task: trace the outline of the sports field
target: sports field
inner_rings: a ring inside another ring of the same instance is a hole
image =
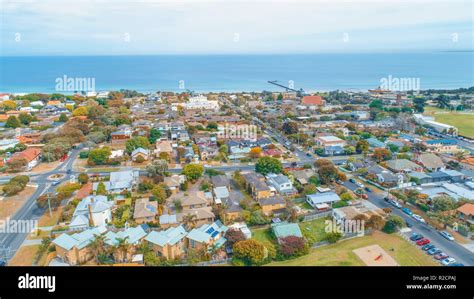
[[[459,131],[459,134],[465,136],[469,137],[474,138],[474,113],[463,112],[449,111],[437,108],[431,107],[426,107],[424,115],[428,115],[433,116],[437,122],[445,123],[457,127]]]

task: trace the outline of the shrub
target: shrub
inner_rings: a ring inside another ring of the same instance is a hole
[[[248,239],[250,240],[245,240],[235,243],[233,247],[234,258],[241,260],[244,264],[249,265],[259,265],[263,264],[268,255],[268,252],[263,244],[258,241],[253,239]]]
[[[282,255],[286,257],[294,257],[302,255],[306,253],[307,253],[308,249],[305,241],[303,238],[295,236],[286,236],[288,237],[281,238],[279,239],[280,243],[280,247],[279,250]]]

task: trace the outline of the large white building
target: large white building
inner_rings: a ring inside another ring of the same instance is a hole
[[[413,114],[414,118],[417,123],[423,125],[427,125],[431,127],[440,133],[455,136],[459,135],[458,134],[458,130],[456,127],[446,124],[438,122],[435,121],[433,117],[421,115],[422,114]]]
[[[217,100],[208,100],[206,96],[200,95],[199,96],[191,97],[187,103],[185,103],[185,108],[191,110],[196,109],[215,110],[219,109],[219,105]]]

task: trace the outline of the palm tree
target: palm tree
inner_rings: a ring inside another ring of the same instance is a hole
[[[185,227],[189,230],[189,229],[193,229],[196,226],[197,222],[197,215],[195,214],[187,214],[183,216],[183,223]]]
[[[456,158],[459,163],[464,158],[466,153],[463,151],[459,151],[454,154],[454,155]]]
[[[96,235],[95,239],[89,245],[94,255],[97,264],[100,264],[99,256],[105,252],[104,247],[105,249],[105,235]]]
[[[124,238],[117,238],[117,245],[115,245],[115,249],[119,254],[119,261],[122,262],[126,261],[128,256],[128,252],[131,246],[131,244],[129,244],[127,240],[128,238],[128,236]]]

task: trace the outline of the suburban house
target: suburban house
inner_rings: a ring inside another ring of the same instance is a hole
[[[203,191],[197,191],[193,192],[188,195],[183,195],[183,196],[179,198],[181,202],[182,209],[185,210],[191,210],[196,208],[200,208],[209,206],[210,203],[205,194]]]
[[[394,173],[388,170],[384,169],[379,173],[376,174],[377,180],[377,182],[381,184],[389,187],[402,186],[402,185],[406,180],[406,176],[402,173]]]
[[[125,257],[121,257],[126,260],[130,259],[134,253],[136,249],[135,247],[141,243],[142,239],[146,237],[147,233],[145,231],[142,226],[138,226],[134,227],[131,227],[117,232],[109,231],[105,234],[105,243],[109,246],[115,246],[119,245],[122,241],[128,244],[132,245],[127,252]],[[117,251],[113,252],[116,256]]]
[[[184,222],[184,218],[189,215],[194,215],[195,217],[194,216],[195,225],[197,226],[213,222],[215,218],[215,214],[212,212],[212,208],[205,206],[207,207],[196,208],[189,210],[184,210],[176,215],[178,223],[182,223]]]
[[[111,133],[111,141],[113,144],[120,143],[126,143],[124,142],[132,137],[132,131],[130,127],[128,126],[123,126],[122,128],[117,131]]]
[[[238,230],[239,230],[245,235],[246,239],[250,239],[252,237],[252,233],[245,222],[236,222],[228,226],[229,229]]]
[[[319,136],[315,138],[316,145],[322,147],[325,155],[332,155],[343,154],[344,152],[344,146],[346,145],[346,141],[339,138],[335,136]]]
[[[306,201],[314,208],[318,210],[325,210],[329,209],[332,205],[334,203],[340,200],[340,198],[335,192],[331,191],[328,192],[318,193],[306,195]]]
[[[215,204],[222,204],[222,202],[229,198],[230,195],[229,192],[228,188],[224,186],[220,186],[220,187],[213,188],[213,190],[214,200]]]
[[[78,230],[85,229],[89,227],[102,226],[106,225],[112,221],[112,215],[111,210],[114,204],[113,201],[109,201],[107,197],[102,195],[90,195],[81,200],[78,204],[73,214],[73,216],[69,226],[72,230]]]
[[[289,236],[293,236],[301,238],[303,238],[303,235],[298,224],[296,223],[289,223],[285,221],[283,222],[272,223],[271,226],[273,232],[275,236],[278,241],[278,243],[281,243],[281,239]]]
[[[145,237],[145,240],[150,243],[154,252],[158,255],[170,260],[176,259],[182,257],[186,250],[186,245],[185,238],[187,233],[182,225],[177,227],[170,227],[165,230],[157,232],[158,231],[153,231]]]
[[[314,106],[312,107],[322,106],[326,103],[325,102],[321,96],[317,95],[310,95],[306,96],[303,96],[301,100],[301,105],[306,106]]]
[[[432,153],[422,153],[424,154],[420,154],[418,158],[418,162],[422,164],[427,170],[432,171],[439,171],[445,169],[445,166],[441,158],[436,155]]]
[[[469,225],[473,225],[474,223],[474,204],[470,203],[467,203],[456,209],[456,214],[458,218],[459,219],[463,221],[467,224]]]
[[[137,186],[139,178],[139,171],[127,170],[126,171],[110,172],[110,178],[108,182],[103,182],[106,188],[107,192],[116,193],[120,193],[126,191],[130,191]],[[93,186],[94,191],[96,191],[99,183],[95,182]]]
[[[150,202],[148,198],[141,198],[136,200],[133,217],[135,222],[139,224],[143,223],[152,222],[156,222],[156,216],[158,213],[158,203],[155,201],[151,201]]]
[[[167,153],[171,159],[173,151],[173,149],[171,143],[172,142],[165,140],[167,141],[157,141],[156,144],[156,148],[154,152],[154,153],[156,157],[159,157],[160,153]]]
[[[262,175],[258,173],[250,172],[252,173],[245,173],[241,175],[244,177],[245,183],[245,188],[250,191],[254,199],[258,200],[260,199],[269,197],[273,195],[272,191],[265,181],[265,177]]]
[[[172,215],[166,214],[162,214],[159,218],[159,223],[161,228],[166,229],[170,227],[176,227],[180,224],[179,223],[177,219],[177,215],[173,214]]]
[[[88,247],[91,242],[94,241],[97,236],[101,235],[106,232],[106,228],[102,226],[82,231],[82,232],[69,235],[65,233],[62,234],[52,241],[55,246],[57,256],[67,263],[71,265],[76,265],[84,263],[93,258],[92,253]]]
[[[262,212],[266,215],[277,214],[283,211],[283,210],[286,206],[286,200],[280,195],[274,195],[274,196],[263,198],[258,199],[257,201],[261,208],[262,208]]]
[[[174,174],[173,176],[167,177],[164,178],[164,183],[169,189],[172,193],[172,194],[176,194],[178,192],[181,185],[182,184],[186,181],[186,177],[183,175]]]
[[[301,170],[298,170],[290,171],[290,175],[292,175],[295,181],[304,186],[305,185],[309,183],[310,178],[317,174],[311,169],[305,169]]]
[[[423,167],[406,159],[393,159],[395,160],[390,160],[385,162],[388,169],[392,171],[397,173],[401,172],[406,173],[414,171],[423,171]]]
[[[297,192],[292,183],[287,176],[281,174],[277,174],[269,173],[267,176],[267,182],[272,186],[282,195],[292,195],[296,193]]]
[[[17,159],[24,159],[28,162],[26,166],[25,165],[26,171],[28,171],[32,170],[35,166],[39,164],[41,156],[41,149],[39,148],[35,148],[31,147],[23,151],[15,153],[11,156],[7,163]]]
[[[451,153],[449,154],[455,153],[461,150],[458,146],[457,141],[458,140],[452,139],[437,139],[433,140],[428,140],[424,142],[424,145],[429,149],[427,150],[439,153]]]
[[[199,227],[192,230],[188,233],[186,237],[188,241],[188,249],[195,250],[205,249],[210,252],[212,248],[217,249],[224,245],[227,240],[224,238],[225,232],[229,229],[218,220],[210,224],[205,224]]]
[[[332,214],[333,218],[337,224],[342,224],[346,221],[353,220],[356,216],[360,215],[364,215],[369,219],[373,215],[377,215],[382,217],[386,216],[385,212],[370,202],[366,200],[360,200],[351,205],[333,209]]]
[[[132,151],[131,155],[132,161],[137,161],[137,160],[140,156],[144,161],[148,160],[149,156],[149,150],[145,149],[140,147]]]
[[[229,178],[225,175],[217,175],[211,177],[211,181],[214,188],[221,187],[225,187],[229,189],[230,191],[230,182]]]

